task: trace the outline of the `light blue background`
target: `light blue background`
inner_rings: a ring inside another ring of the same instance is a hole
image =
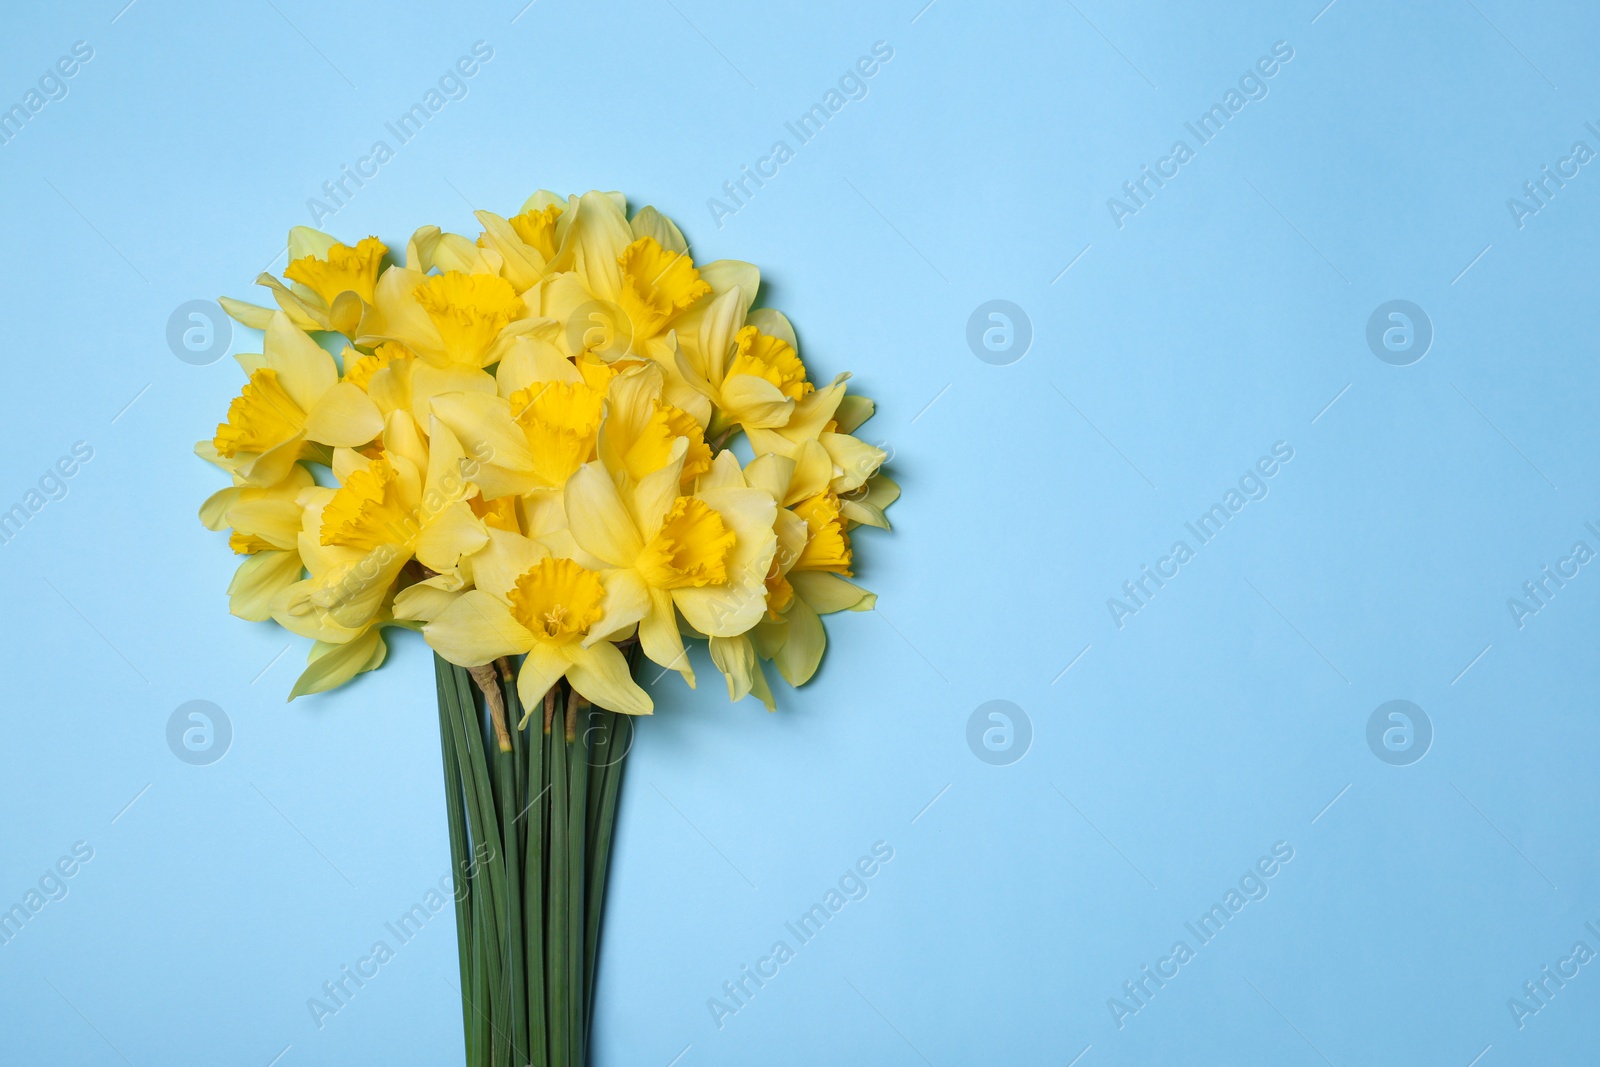
[[[9,906],[80,839],[95,856],[0,954],[0,1061],[55,1064],[449,1064],[461,1061],[455,934],[442,914],[319,1031],[306,1006],[448,867],[431,665],[421,640],[397,640],[388,666],[334,695],[283,704],[306,643],[225,614],[232,555],[194,512],[221,477],[190,454],[239,386],[235,363],[181,363],[164,340],[174,307],[222,293],[246,299],[313,197],[480,39],[495,57],[323,227],[350,241],[375,232],[395,246],[424,221],[472,233],[471,206],[509,213],[534,189],[617,188],[678,218],[700,258],[755,261],[819,378],[847,369],[881,412],[862,432],[894,452],[894,534],[861,533],[856,558],[882,612],[834,617],[824,670],[775,715],[728,703],[702,656],[700,692],[662,680],[628,768],[604,942],[596,1060],[602,1064],[1541,1064],[1596,1062],[1600,964],[1587,966],[1519,1031],[1506,1002],[1600,923],[1596,711],[1600,577],[1588,566],[1519,631],[1505,602],[1600,522],[1596,269],[1600,176],[1590,164],[1519,230],[1505,203],[1600,121],[1600,15],[1585,5],[1479,0],[1184,4],[785,3],[757,8],[698,0],[357,4],[110,1],[14,10],[0,45],[0,99],[9,105],[79,39],[95,56],[0,154],[9,246],[0,268],[6,325],[0,503],[8,508],[77,440],[95,456],[0,554],[6,720],[0,767],[0,906]],[[1295,458],[1120,631],[1105,604],[1279,440]],[[1120,230],[1105,205],[1279,40],[1295,50],[1268,87]],[[706,1005],[879,840],[895,850],[869,887],[720,1029]],[[706,205],[879,40],[894,59],[737,214],[715,225]],[[1295,859],[1120,1030],[1108,1004],[1277,843]],[[1363,337],[1372,309],[1395,297],[1419,303],[1437,332],[1427,357],[1405,368],[1378,361]],[[1390,767],[1366,747],[1367,716],[1394,697],[1425,708],[1436,735],[1422,762]],[[175,760],[163,734],[174,707],[213,700],[232,718],[232,750],[208,768]],[[1025,308],[1035,339],[1019,363],[993,367],[967,349],[967,316],[995,297]],[[1020,763],[990,767],[967,749],[967,717],[992,698],[1023,707],[1035,736]]]

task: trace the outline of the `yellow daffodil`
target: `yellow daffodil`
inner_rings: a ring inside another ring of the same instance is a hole
[[[661,363],[667,372],[666,401],[693,413],[703,424],[711,415],[709,402],[682,381],[677,370],[676,346],[686,333],[695,333],[710,302],[734,288],[754,296],[760,275],[752,265],[736,261],[719,261],[697,266],[690,257],[687,243],[675,225],[651,208],[644,208],[628,221],[621,196],[593,192],[571,199],[562,218],[561,247],[550,265],[551,274],[526,294],[541,316],[561,323],[560,340],[566,354],[576,359],[587,357],[609,362],[620,358],[645,357]]]
[[[777,705],[758,660],[771,659],[790,685],[801,686],[814,675],[827,645],[820,615],[846,610],[867,611],[875,605],[875,596],[844,579],[852,575],[853,556],[848,532],[849,520],[843,516],[840,500],[829,492],[798,501],[793,509],[778,507],[775,525],[778,548],[766,577],[767,611],[748,634],[711,639],[710,650],[714,663],[725,675],[732,701],[753,693],[772,711]],[[795,461],[769,453],[753,461],[744,471],[746,483],[765,492],[776,502],[788,498],[796,471]]]
[[[455,573],[461,558],[478,550],[488,541],[483,525],[466,501],[473,491],[470,479],[475,467],[452,436],[438,425],[427,442],[409,413],[395,412],[388,419],[381,448],[374,457],[343,450],[333,458],[341,483],[338,489],[314,488],[303,493],[304,519],[297,543],[310,577],[289,587],[273,603],[273,616],[291,631],[340,644],[368,625],[391,596],[397,577],[413,557],[434,573]]]
[[[699,422],[687,412],[663,400],[664,378],[660,365],[646,361],[612,377],[607,387],[608,409],[599,439],[599,453],[608,469],[625,475],[629,481],[636,484],[671,461],[674,444],[680,438],[687,442],[681,473],[681,483],[686,489],[711,468],[712,452]]]
[[[546,351],[530,357],[527,375],[506,396],[477,393],[442,394],[433,399],[434,414],[474,455],[487,457],[476,480],[488,499],[562,489],[574,470],[594,457],[605,407],[605,391],[589,385],[571,361]],[[513,385],[503,374],[502,388]]]
[[[382,415],[367,393],[351,382],[341,382],[333,357],[292,324],[284,313],[275,311],[267,325],[263,356],[239,357],[250,378],[229,407],[227,421],[219,425],[213,440],[196,445],[197,453],[221,465],[254,487],[280,483],[297,459],[316,454],[315,446],[354,447],[370,442],[382,429]]]
[[[540,191],[526,201],[518,213],[508,219],[486,211],[476,211],[475,216],[485,228],[477,240],[478,247],[498,253],[502,261],[501,274],[522,294],[550,275],[550,265],[557,257],[570,217],[565,210],[566,202],[549,191]]]
[[[679,611],[690,626],[709,637],[742,634],[761,616],[765,605],[765,579],[777,546],[773,526],[777,507],[769,494],[741,485],[724,485],[683,496],[679,489],[688,443],[679,437],[667,465],[619,491],[617,475],[600,462],[584,464],[565,485],[567,519],[571,534],[580,551],[616,572],[601,633],[638,623],[642,652],[659,665],[679,671],[691,685],[695,682],[675,619]],[[737,461],[727,453],[723,462],[737,472]]]
[[[283,275],[291,283],[286,286],[269,273],[260,274],[257,283],[270,288],[280,308],[300,329],[329,331],[354,335],[372,304],[381,266],[388,249],[378,238],[369,236],[349,247],[329,235],[307,227],[294,227],[288,236],[289,262]],[[270,310],[222,297],[221,304],[228,313],[246,325],[264,329],[271,314]]]
[[[270,605],[274,596],[301,578],[302,566],[296,542],[303,515],[297,497],[314,483],[310,470],[296,463],[282,481],[270,487],[253,487],[245,483],[220,490],[209,498],[199,511],[202,522],[212,530],[231,529],[229,547],[244,558],[229,586],[230,612],[244,619],[260,622],[271,618]]]
[[[509,282],[495,274],[471,274],[453,270],[439,274],[427,274],[395,266],[380,277],[375,298],[378,314],[371,331],[357,341],[377,343],[386,340],[401,342],[430,365],[442,369],[478,370],[497,362],[505,346],[526,323],[526,306]]]
[[[796,402],[786,422],[775,427],[744,426],[751,447],[757,455],[771,453],[796,460],[796,471],[785,501],[786,505],[825,492],[852,494],[875,475],[888,453],[840,430],[836,416],[847,398],[843,374],[830,385],[809,394]],[[852,416],[860,412],[854,405],[846,413]]]
[[[638,715],[652,710],[621,649],[630,647],[695,684],[683,638],[704,638],[734,701],[751,694],[776,708],[763,660],[797,686],[814,676],[826,645],[821,615],[872,608],[874,596],[853,584],[855,527],[889,527],[885,512],[900,489],[882,470],[888,452],[857,435],[874,404],[846,391],[847,374],[814,383],[787,317],[754,305],[762,280],[755,266],[733,259],[697,264],[679,227],[651,206],[632,213],[621,193],[595,191],[565,198],[541,189],[510,215],[474,212],[482,230],[475,238],[424,225],[413,231],[397,261],[375,236],[345,244],[308,226],[291,229],[282,280],[263,273],[276,309],[223,298],[228,315],[266,333],[260,353],[234,356],[248,377],[213,436],[194,450],[230,473],[233,484],[208,498],[200,515],[243,559],[228,589],[231,612],[249,620],[273,619],[314,644],[290,698],[332,688],[384,662],[386,627],[419,628],[441,656],[468,668],[519,655],[518,693],[530,709],[559,681],[601,707]],[[744,467],[728,446],[738,432],[754,458]],[[337,360],[318,340],[342,334]]]
[[[518,674],[518,693],[529,713],[540,707],[545,693],[564,677],[583,696],[601,707],[628,714],[649,714],[654,707],[648,695],[633,681],[626,658],[608,638],[613,578],[569,559],[553,557],[541,543],[510,532],[491,530],[489,544],[472,559],[475,588],[462,594],[423,628],[429,643],[443,657],[462,666],[479,666],[504,656],[525,655]]]

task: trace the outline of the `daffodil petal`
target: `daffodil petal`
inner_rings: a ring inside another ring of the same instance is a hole
[[[484,548],[472,556],[472,568],[476,587],[502,599],[507,599],[518,578],[550,555],[546,547],[537,541],[509,531],[491,528],[487,530],[488,540]]]
[[[424,522],[415,546],[415,555],[423,565],[436,572],[453,570],[462,556],[471,555],[484,547],[489,542],[484,526],[466,502],[458,501],[448,505]]]
[[[614,567],[631,567],[643,547],[639,531],[620,496],[610,475],[600,463],[588,463],[581,466],[568,481],[564,492],[569,529],[581,547]]]
[[[300,579],[302,567],[298,553],[293,551],[265,550],[248,557],[239,567],[228,587],[231,614],[250,621],[263,622],[272,617],[271,606],[274,597]]]
[[[693,671],[676,622],[676,615],[671,595],[667,591],[651,589],[650,593],[651,603],[649,612],[640,620],[638,633],[643,653],[660,667],[681,672],[691,687],[695,684]]]
[[[649,613],[652,604],[649,590],[637,572],[631,569],[616,569],[602,574],[601,580],[606,592],[603,617],[590,626],[589,637],[583,642],[587,646],[607,639],[612,635],[635,625]]]
[[[547,692],[566,675],[571,666],[571,662],[561,649],[546,642],[535,642],[524,659],[519,671],[517,681],[519,698],[525,710],[523,725],[536,716],[542,717],[542,703]]]
[[[330,690],[346,683],[358,674],[377,668],[386,657],[386,646],[377,627],[373,627],[355,640],[344,644],[335,644],[319,641],[312,649],[308,657],[308,666],[297,680],[288,699]]]
[[[339,382],[331,387],[307,412],[306,433],[311,440],[331,446],[357,447],[373,441],[384,429],[384,418],[378,407],[367,393],[352,382]]]
[[[435,619],[422,628],[428,642],[444,659],[461,666],[479,666],[500,657],[522,653],[535,646],[536,638],[514,619],[506,602],[483,591],[475,589],[462,594]]]
[[[845,610],[860,611],[871,610],[875,605],[876,595],[834,574],[821,571],[808,571],[794,570],[787,576],[799,598],[803,600],[818,614],[827,614]]]
[[[772,659],[785,679],[796,688],[806,683],[814,674],[822,658],[826,645],[825,632],[820,618],[804,601],[797,598],[786,613],[786,638]]]
[[[722,402],[728,417],[746,427],[767,428],[784,426],[789,420],[796,402],[782,393],[779,388],[763,378],[747,374],[732,374],[724,381],[721,390]]]
[[[645,715],[653,713],[653,704],[649,696],[633,679],[626,659],[613,643],[603,642],[588,648],[571,644],[563,650],[572,662],[566,676],[574,689],[597,706],[618,713],[633,715]]]
[[[283,388],[300,408],[307,411],[338,381],[338,373],[332,356],[289,320],[288,316],[278,312],[268,324],[264,344],[267,363],[276,373]]]
[[[730,701],[736,702],[750,693],[753,685],[753,674],[759,670],[758,659],[753,645],[749,638],[741,635],[733,638],[712,637],[709,642],[709,651],[713,662],[725,677],[728,687]]]

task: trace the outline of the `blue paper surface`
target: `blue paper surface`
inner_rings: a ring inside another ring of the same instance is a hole
[[[403,940],[391,929],[449,870],[430,653],[414,635],[394,640],[388,665],[333,694],[284,703],[308,643],[225,613],[234,556],[194,513],[224,477],[192,455],[243,380],[229,353],[260,351],[253,330],[184,337],[190,301],[269,300],[253,277],[281,269],[290,225],[403,244],[424,223],[476,235],[472,208],[511,213],[533,190],[617,189],[676,218],[699,258],[753,261],[818,380],[847,369],[880,411],[860,435],[892,453],[894,532],[860,531],[855,556],[879,610],[831,617],[824,669],[774,715],[726,696],[701,649],[698,692],[662,677],[630,758],[608,902],[594,1054],[597,1064],[1592,1064],[1600,1015],[1600,856],[1595,852],[1600,520],[1595,234],[1600,234],[1600,12],[1582,3],[1058,3],[722,4],[701,0],[426,4],[114,1],[19,8],[0,40],[0,189],[8,206],[0,512],[21,506],[0,547],[6,740],[0,747],[0,908],[26,909],[0,946],[0,1062],[91,1064],[450,1064],[462,1061],[454,916],[445,909]],[[180,760],[168,726],[189,701],[213,703],[213,763]],[[358,985],[348,979],[381,941],[393,956]]]

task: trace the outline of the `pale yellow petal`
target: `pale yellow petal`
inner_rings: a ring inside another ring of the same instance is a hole
[[[848,493],[858,488],[876,473],[887,457],[887,453],[848,434],[825,432],[819,436],[819,442],[829,455],[834,472],[829,489],[836,494]]]
[[[631,628],[648,614],[652,605],[650,591],[636,571],[629,569],[617,569],[603,573],[601,579],[606,592],[602,618],[590,626],[589,635],[584,644],[591,645]]]
[[[461,500],[448,505],[425,520],[415,546],[415,555],[423,565],[436,572],[453,570],[461,557],[477,552],[487,544],[488,538],[483,522],[477,518],[468,504]]]
[[[606,641],[587,648],[576,645],[565,646],[564,650],[572,665],[566,676],[575,690],[598,707],[628,715],[645,715],[653,713],[653,704],[649,696],[631,677],[627,660],[615,646]]]
[[[798,597],[806,602],[817,614],[827,614],[845,610],[868,611],[875,607],[875,595],[834,574],[821,571],[805,571],[797,570],[789,572],[788,577]]]
[[[771,308],[754,308],[749,311],[745,320],[746,324],[757,327],[762,333],[781,339],[795,349],[799,347],[797,338],[791,322],[782,312]]]
[[[203,503],[199,511],[199,517],[203,525],[212,530],[219,531],[228,528],[231,524],[227,521],[226,514],[229,508],[239,501],[242,489],[236,486],[229,486],[212,493]]]
[[[506,599],[519,577],[550,555],[546,547],[537,541],[512,532],[491,527],[487,530],[488,540],[486,546],[472,557],[473,574],[477,587],[502,599]]]
[[[393,606],[394,618],[417,621],[431,622],[463,594],[461,590],[444,589],[437,576],[408,587],[396,595]]]
[[[253,329],[264,330],[270,321],[273,311],[267,308],[223,296],[218,298],[219,304],[228,315],[243,325]]]
[[[662,248],[682,254],[688,254],[688,244],[678,227],[668,218],[652,206],[646,206],[638,211],[630,222],[630,228],[634,238],[649,237],[655,239]]]
[[[751,692],[754,674],[760,670],[758,659],[753,645],[748,637],[742,635],[733,638],[712,637],[709,642],[709,651],[714,664],[723,674],[728,686],[730,701],[736,702]]]
[[[238,529],[241,533],[255,536],[281,550],[294,550],[302,524],[302,509],[291,499],[280,496],[241,500],[228,509],[226,520],[228,525]]]
[[[691,687],[695,686],[694,673],[677,624],[675,610],[671,596],[667,591],[651,589],[651,608],[639,624],[638,635],[643,653],[660,667],[680,672]]]
[[[623,214],[615,202],[602,193],[590,192],[579,198],[562,255],[572,257],[571,269],[585,280],[591,293],[599,299],[615,302],[621,289],[619,257],[634,238]]]
[[[306,432],[309,439],[329,446],[358,447],[372,441],[384,429],[384,418],[377,405],[366,392],[352,382],[339,382],[331,387],[307,412]]]
[[[514,619],[506,602],[483,591],[475,589],[462,594],[435,619],[424,626],[423,632],[430,646],[447,660],[461,666],[479,666],[502,656],[515,655],[528,651],[536,642],[534,636]]]
[[[300,579],[302,569],[298,553],[293,551],[265,550],[248,557],[241,563],[228,587],[231,613],[246,620],[260,622],[270,620],[272,600],[281,592]]]
[[[426,425],[430,416],[435,412],[434,401],[442,394],[465,393],[475,395],[493,395],[496,391],[495,378],[484,370],[461,366],[441,367],[419,360],[411,361],[409,372],[409,410],[420,424]]]
[[[292,700],[300,696],[327,691],[344,684],[359,674],[376,668],[385,660],[386,647],[378,627],[373,627],[350,643],[336,644],[319,641],[313,647],[308,657],[308,666],[297,680],[288,699]]]
[[[565,503],[569,528],[580,547],[614,567],[631,567],[642,549],[643,543],[635,521],[624,504],[611,477],[602,464],[595,462],[582,465],[568,481],[565,490]]]
[[[264,348],[267,363],[277,374],[279,383],[301,409],[308,412],[338,380],[338,371],[332,356],[300,329],[293,325],[287,315],[274,314],[266,329]]]
[[[871,399],[855,394],[847,394],[840,402],[835,411],[834,419],[837,424],[839,432],[852,433],[874,413],[875,403]]]
[[[520,666],[517,681],[519,699],[525,710],[521,724],[527,724],[530,720],[542,722],[542,705],[546,693],[565,676],[571,666],[569,658],[557,647],[545,642],[535,642]]]
[[[783,677],[792,685],[797,687],[806,683],[814,674],[820,662],[826,646],[825,632],[820,617],[802,600],[796,599],[786,614],[786,638],[772,659]]]
[[[667,464],[660,469],[645,476],[634,489],[631,495],[632,514],[643,539],[648,540],[658,533],[665,517],[680,494],[682,469],[687,453],[687,440],[679,437],[673,443]]]
[[[747,428],[781,427],[787,424],[796,405],[794,400],[784,395],[776,385],[754,375],[733,374],[722,383],[721,402],[727,418]]]
[[[276,484],[291,475],[292,468],[301,457],[304,447],[304,435],[297,435],[287,441],[253,457],[242,453],[237,456],[238,465],[234,467],[234,472],[251,486],[265,488]]]

